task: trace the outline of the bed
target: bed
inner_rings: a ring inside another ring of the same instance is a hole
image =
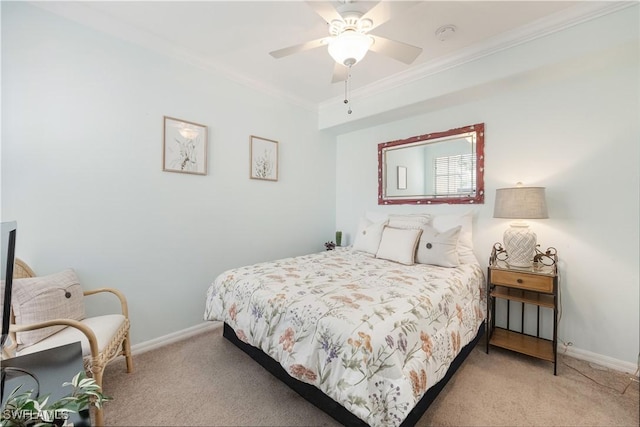
[[[385,259],[381,251],[390,228],[389,220],[374,224],[382,231],[368,230],[377,252],[367,251],[362,240],[349,247],[232,269],[219,275],[207,291],[204,317],[208,320],[224,322],[224,336],[313,403],[346,425],[394,426],[415,424],[442,387],[471,350],[484,331],[486,299],[483,271],[474,256],[466,257],[454,267],[412,262],[402,263],[403,259]],[[416,258],[421,245],[425,245],[423,229],[414,233],[404,232],[394,235],[389,258],[396,258],[410,239],[415,238],[412,256]],[[434,236],[428,236],[432,246],[440,244]],[[399,234],[415,235],[405,242]],[[368,228],[361,223],[358,233]]]

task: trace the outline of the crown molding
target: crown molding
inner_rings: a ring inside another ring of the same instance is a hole
[[[529,24],[495,36],[481,43],[473,45],[449,55],[441,57],[388,77],[366,86],[352,90],[352,98],[363,98],[400,87],[407,84],[461,65],[563,30],[570,28],[574,26],[639,4],[637,0],[632,1],[617,1],[613,2],[605,1],[586,1],[543,18],[537,20]],[[318,110],[342,103],[342,98],[335,97],[318,104]]]
[[[580,1],[574,6],[510,31],[488,39],[482,43],[471,46],[446,56],[435,59],[352,91],[352,98],[363,98],[393,89],[481,58],[554,33],[593,19],[639,4],[637,0],[617,1]],[[202,55],[187,51],[182,47],[91,7],[91,2],[28,1],[32,5],[122,40],[222,76],[229,80],[274,98],[314,112],[342,102],[342,97],[334,97],[318,103],[309,101],[290,92],[282,90],[224,66]]]

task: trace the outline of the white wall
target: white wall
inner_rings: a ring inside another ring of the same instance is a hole
[[[133,343],[146,341],[202,322],[206,286],[223,270],[250,263],[323,250],[323,242],[333,239],[335,228],[335,141],[317,131],[317,114],[287,104],[207,72],[94,31],[22,2],[2,2],[2,220],[18,220],[17,253],[41,275],[55,272],[73,266],[87,288],[113,286],[122,289],[129,299]],[[162,130],[164,114],[209,126],[209,174],[202,176],[162,172]],[[252,134],[279,141],[280,157],[279,182],[249,180],[249,138]],[[106,303],[101,302],[88,307],[93,313]]]
[[[429,206],[431,212],[475,210],[475,251],[483,264],[508,224],[492,217],[494,190],[518,182],[546,186],[551,219],[532,223],[542,246],[556,246],[561,258],[563,312],[559,336],[583,351],[635,364],[638,355],[639,123],[638,6],[619,12],[366,99],[355,99],[358,106],[351,118],[359,130],[331,139],[316,128],[339,130],[346,117],[342,108],[320,110],[320,117],[209,73],[120,41],[20,2],[2,2],[2,220],[19,220],[18,254],[43,274],[74,266],[87,287],[110,285],[124,289],[130,301],[134,344],[200,323],[206,286],[224,269],[253,262],[320,250],[338,227],[350,243],[358,218],[366,210],[422,210],[413,206],[377,207],[377,143],[482,122],[486,124],[486,202],[480,206]],[[202,177],[161,172],[162,115],[170,115],[209,126],[209,174]],[[277,183],[248,180],[248,140],[250,133],[280,141],[280,179]]]
[[[453,72],[465,82],[477,81],[478,85],[461,91],[457,84],[438,74],[420,84],[439,83],[436,102],[449,95],[448,107],[340,135],[337,150],[337,228],[344,230],[348,242],[352,242],[358,219],[366,210],[383,211],[475,212],[474,240],[476,255],[485,267],[493,243],[501,240],[508,221],[492,218],[495,189],[513,185],[519,180],[529,185],[546,186],[550,219],[530,222],[543,248],[556,247],[560,258],[562,316],[559,329],[560,339],[574,344],[576,351],[613,359],[635,369],[639,351],[639,238],[640,79],[638,6],[630,8],[468,64]],[[377,206],[377,143],[485,122],[485,204],[476,206]],[[377,96],[381,100],[396,99],[391,92]],[[511,63],[520,56],[528,67]],[[514,69],[513,75],[505,75],[506,69]],[[426,91],[425,106],[431,101]],[[375,112],[374,105],[365,107]]]

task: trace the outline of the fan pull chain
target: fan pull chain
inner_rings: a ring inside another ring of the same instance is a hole
[[[347,74],[347,77],[345,81],[345,97],[344,102],[345,104],[349,104],[350,91],[349,80],[351,76],[351,66],[349,66]],[[347,114],[352,114],[352,110],[350,106],[348,106]]]

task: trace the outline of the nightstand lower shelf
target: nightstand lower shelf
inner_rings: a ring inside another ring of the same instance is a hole
[[[518,352],[549,361],[555,362],[555,360],[552,341],[527,335],[497,327],[492,332],[489,344],[499,347]]]

